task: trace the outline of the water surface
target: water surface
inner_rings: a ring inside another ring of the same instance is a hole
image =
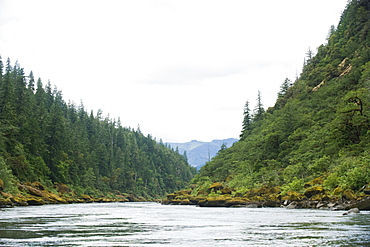
[[[174,206],[155,203],[94,203],[89,204],[51,205],[10,208],[0,212],[0,246],[156,246],[169,245],[202,247],[207,246],[370,246],[370,213],[366,212],[342,217],[342,211],[310,210],[302,209],[291,210],[280,208],[206,208],[191,206]]]

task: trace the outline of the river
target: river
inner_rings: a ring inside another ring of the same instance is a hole
[[[370,246],[370,212],[343,216],[341,211],[273,208],[207,208],[191,206],[179,206],[163,205],[156,203],[103,203],[35,206],[7,208],[0,211],[0,246],[160,246],[164,245],[200,247],[213,246],[349,246]]]

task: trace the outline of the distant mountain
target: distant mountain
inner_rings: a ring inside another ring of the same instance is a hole
[[[221,140],[214,140],[210,142],[202,142],[194,140],[184,143],[167,143],[174,149],[178,148],[181,155],[185,150],[187,155],[189,164],[197,168],[198,169],[204,165],[214,157],[220,149],[223,143],[225,143],[226,147],[231,147],[233,143],[238,141],[238,139],[232,138]]]

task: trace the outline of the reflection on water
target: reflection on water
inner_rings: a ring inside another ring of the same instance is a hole
[[[370,213],[366,212],[342,217],[342,212],[315,210],[290,210],[279,208],[250,209],[246,208],[202,208],[191,206],[165,206],[155,203],[120,203],[96,204],[53,205],[11,208],[0,212],[0,246],[153,246],[166,245],[189,246],[199,245],[199,247],[208,246],[370,246]]]

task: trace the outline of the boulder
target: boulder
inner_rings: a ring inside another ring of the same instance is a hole
[[[231,206],[226,203],[226,202],[232,200],[232,198],[228,196],[218,196],[214,197],[209,197],[204,200],[200,201],[199,201],[198,205],[201,207],[226,207]]]
[[[173,193],[169,194],[167,194],[166,198],[167,196],[167,200],[174,200],[177,196],[177,194]]]
[[[62,183],[55,183],[55,187],[58,191],[59,192],[65,194],[63,193],[67,193],[72,192],[70,188],[66,185]]]
[[[225,187],[221,189],[221,194],[231,194],[233,190],[229,187]]]
[[[292,202],[285,208],[290,209],[294,209],[298,208],[298,203],[295,201]]]
[[[247,206],[244,207],[249,208],[261,208],[262,207],[260,203],[256,202],[252,202],[245,205]]]
[[[343,213],[343,215],[356,214],[360,213],[360,210],[357,208],[351,208],[351,209],[347,211],[349,212]]]
[[[55,194],[51,193],[47,193],[47,196],[50,201],[54,203],[59,203],[63,204],[68,202],[67,201],[59,196]]]
[[[231,198],[225,201],[225,206],[228,207],[238,207],[247,205],[248,201],[248,199],[240,197],[233,197],[235,198]]]
[[[366,198],[351,204],[349,207],[356,208],[358,208],[360,210],[370,210],[370,197],[368,197]]]
[[[304,195],[308,198],[310,198],[316,195],[320,194],[324,194],[325,192],[324,187],[320,185],[316,185],[316,186],[311,187],[305,190]]]
[[[291,201],[300,201],[304,199],[305,197],[306,196],[302,194],[294,191],[288,191],[285,195],[281,197],[281,200],[288,201],[288,202]]]
[[[83,199],[84,201],[85,202],[93,202],[93,198],[88,195],[84,194],[81,196],[82,201]]]
[[[8,198],[0,198],[0,208],[9,207],[10,207],[14,206],[13,202]]]
[[[348,189],[344,190],[342,193],[342,197],[343,199],[353,201],[351,200],[356,200],[357,197],[356,196],[352,190]]]
[[[30,198],[27,200],[27,204],[30,205],[35,206],[42,205],[46,204],[45,201],[40,198]]]
[[[281,202],[272,200],[268,200],[263,202],[262,202],[261,206],[264,207],[277,207],[281,204],[279,203]]]
[[[224,188],[223,184],[222,184],[218,182],[215,182],[217,183],[213,183],[210,187],[209,185],[208,189],[210,192],[214,191],[212,192],[217,192],[217,191],[222,189]]]
[[[327,202],[321,201],[322,202],[318,202],[316,206],[316,208],[321,209],[329,207],[328,206]]]
[[[45,190],[45,188],[41,183],[37,181],[37,182],[32,183],[31,186],[39,190],[43,190],[41,191]]]
[[[200,201],[205,200],[205,197],[195,196],[197,197],[190,197],[189,200],[191,202],[195,205],[197,205]]]
[[[34,196],[40,197],[44,197],[46,195],[43,192],[29,185],[26,185],[18,184],[18,189],[27,193]]]

